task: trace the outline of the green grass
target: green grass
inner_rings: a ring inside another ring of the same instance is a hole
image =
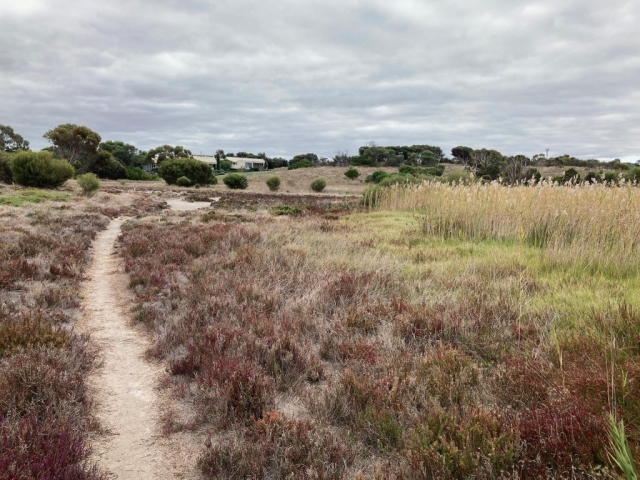
[[[603,311],[621,302],[625,302],[633,306],[640,306],[640,276],[630,274],[622,276],[592,271],[579,265],[572,265],[552,263],[545,259],[541,249],[514,241],[500,241],[496,240],[474,241],[451,239],[445,240],[429,237],[420,231],[419,218],[414,212],[396,211],[350,215],[345,221],[354,227],[352,238],[354,242],[364,238],[375,239],[375,248],[382,253],[392,255],[403,264],[402,274],[416,278],[428,277],[437,279],[458,278],[488,271],[499,277],[502,271],[519,271],[525,279],[538,285],[535,290],[527,293],[523,308],[525,312],[535,314],[551,310],[555,313],[560,330],[577,330],[586,327],[585,322],[593,311]],[[439,295],[435,282],[431,295]]]
[[[26,189],[0,195],[0,205],[4,205],[16,207],[21,207],[26,204],[32,203],[36,204],[48,201],[52,201],[63,202],[68,201],[72,198],[71,194],[59,192],[36,189]]]

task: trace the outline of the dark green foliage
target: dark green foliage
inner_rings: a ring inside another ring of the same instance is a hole
[[[0,151],[0,182],[9,184],[13,183],[13,175],[11,169],[11,163],[12,157],[10,154]]]
[[[286,167],[288,166],[288,162],[286,159],[279,157],[275,157],[277,158],[268,158],[267,161],[268,168],[271,169]]]
[[[292,170],[300,168],[308,168],[313,167],[313,163],[307,159],[303,159],[303,160],[298,161],[294,164],[293,161],[289,163],[288,170]]]
[[[629,181],[638,182],[640,182],[640,167],[634,167],[625,174],[625,179]]]
[[[270,191],[275,191],[279,190],[281,182],[280,178],[276,176],[271,176],[266,179],[266,183]]]
[[[29,142],[27,141],[20,135],[15,132],[12,127],[5,125],[0,125],[0,152],[5,152],[12,153],[16,152],[20,150],[29,150]]]
[[[66,160],[74,166],[83,160],[90,158],[96,154],[98,146],[101,140],[100,135],[85,126],[80,126],[73,124],[63,124],[45,133],[43,137],[50,141],[53,146],[53,150],[56,155]]]
[[[374,183],[378,184],[382,180],[390,175],[389,173],[381,170],[378,170],[366,177],[365,181],[368,183]]]
[[[187,187],[191,186],[192,182],[191,181],[188,177],[184,176],[180,177],[176,180],[176,185],[179,186],[183,187]]]
[[[574,168],[570,168],[564,172],[563,179],[565,183],[573,181],[575,183],[579,183],[581,178],[579,173]]]
[[[613,184],[617,184],[619,181],[619,174],[614,172],[609,172],[605,174],[604,180],[606,183]]]
[[[67,161],[55,159],[51,153],[44,151],[40,152],[22,151],[15,155],[11,163],[11,169],[13,176],[13,180],[20,185],[25,186],[44,188],[56,188],[65,183],[68,179],[72,178],[75,172],[73,167]]]
[[[292,160],[289,163],[289,169],[298,168],[303,168],[301,167],[294,167],[299,163],[304,162],[304,166],[313,166],[319,162],[318,155],[311,153],[303,154],[294,156]]]
[[[420,167],[404,165],[399,168],[399,173],[408,175],[412,175],[416,176],[418,175],[441,176],[444,172],[445,168],[444,166],[428,167]]]
[[[538,183],[541,179],[541,174],[538,169],[534,168],[530,168],[525,172],[524,176],[524,180],[530,182],[534,181]]]
[[[360,176],[360,172],[355,168],[351,167],[345,171],[344,175],[351,180],[353,180],[359,177]]]
[[[220,165],[220,169],[223,170],[227,171],[232,169],[232,162],[228,160],[224,159],[223,159],[219,161]]]
[[[277,216],[290,215],[300,215],[303,211],[301,208],[296,206],[283,205],[274,207],[270,210],[270,213]]]
[[[246,189],[248,186],[248,180],[246,176],[238,173],[228,173],[223,179],[224,184],[231,189]]]
[[[423,180],[418,177],[413,175],[399,174],[391,174],[393,175],[388,175],[377,184],[381,187],[387,187],[395,185],[409,185],[420,184]]]
[[[452,148],[451,155],[460,163],[468,163],[471,158],[471,156],[473,149],[469,147],[461,146]]]
[[[133,167],[142,164],[144,160],[143,156],[134,145],[126,144],[121,141],[109,141],[99,144],[99,150],[104,150],[109,152],[120,162],[127,167]]]
[[[602,183],[603,179],[601,175],[601,174],[593,172],[588,172],[584,180],[587,183]]]
[[[320,178],[313,180],[310,186],[313,191],[317,192],[321,192],[325,189],[326,185],[326,181],[321,178]]]
[[[179,177],[188,177],[192,182],[202,185],[216,184],[217,180],[208,164],[191,158],[177,158],[165,160],[161,163],[158,169],[158,175],[166,181],[170,185],[176,184]]]
[[[154,163],[160,166],[165,160],[184,158],[191,158],[192,154],[190,150],[188,150],[181,146],[164,145],[148,151],[145,157],[145,163]]]
[[[96,153],[92,160],[80,170],[83,171],[94,173],[101,178],[114,180],[126,178],[127,174],[127,169],[121,162],[114,158],[112,154],[104,149]]]
[[[143,181],[152,180],[152,176],[139,167],[132,167],[127,169],[126,174],[126,178],[129,180],[139,181]]]

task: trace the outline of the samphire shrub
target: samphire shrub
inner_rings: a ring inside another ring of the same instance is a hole
[[[19,185],[26,186],[44,188],[55,188],[60,186],[73,176],[75,172],[73,167],[67,162],[63,160],[55,159],[52,153],[47,151],[34,152],[28,151],[18,152],[11,162],[11,169],[13,176],[13,181]]]
[[[271,176],[266,179],[266,183],[270,191],[278,191],[280,187],[281,181],[279,177],[275,176]]]
[[[316,192],[321,192],[325,189],[326,185],[326,181],[322,178],[319,178],[314,180],[311,184],[311,189]]]
[[[79,175],[76,180],[81,188],[84,195],[88,197],[93,196],[97,192],[100,187],[100,181],[96,174],[90,173],[86,173],[88,174]]]
[[[183,187],[187,187],[191,186],[192,182],[191,181],[188,177],[184,176],[180,177],[176,180],[176,185],[179,186]]]
[[[9,154],[4,152],[0,152],[0,182],[11,184],[13,181],[13,175],[11,169],[11,162],[12,156]]]
[[[248,181],[247,177],[241,174],[237,173],[230,173],[224,176],[223,181],[226,186],[231,189],[246,189],[248,186]]]
[[[183,158],[165,160],[158,168],[158,175],[170,185],[176,184],[178,179],[182,177],[187,177],[193,183],[197,183],[201,185],[217,184],[217,180],[208,164],[195,159]]]

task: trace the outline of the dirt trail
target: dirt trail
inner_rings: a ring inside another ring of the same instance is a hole
[[[195,465],[195,460],[176,442],[160,437],[158,418],[166,399],[161,398],[158,388],[158,382],[162,374],[162,368],[145,360],[144,353],[148,346],[148,341],[144,332],[132,326],[130,320],[132,300],[122,262],[114,248],[123,220],[117,219],[111,222],[108,228],[97,236],[93,246],[93,261],[89,273],[90,280],[84,284],[84,319],[78,326],[83,332],[90,333],[92,342],[98,347],[103,364],[89,380],[94,399],[97,404],[97,416],[107,434],[99,439],[94,446],[98,463],[118,479],[166,479],[194,477],[190,467]]]

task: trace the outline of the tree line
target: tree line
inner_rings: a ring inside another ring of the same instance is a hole
[[[218,170],[228,170],[232,167],[229,158],[236,157],[264,159],[270,169],[286,167],[290,169],[320,166],[348,166],[397,167],[405,165],[428,167],[434,167],[444,163],[454,163],[462,165],[471,173],[486,180],[501,178],[510,183],[532,179],[539,175],[536,167],[547,166],[584,167],[597,169],[606,168],[617,170],[627,170],[632,166],[617,159],[609,162],[601,162],[594,159],[584,160],[568,155],[552,157],[540,153],[531,157],[523,155],[507,156],[496,150],[483,148],[479,149],[463,146],[453,147],[449,158],[440,147],[426,144],[406,146],[382,146],[370,142],[358,149],[357,155],[350,155],[348,151],[337,151],[331,159],[312,153],[299,154],[288,160],[281,157],[269,157],[265,152],[255,153],[242,151],[234,153],[217,150],[215,154]],[[133,145],[120,141],[103,141],[100,135],[86,126],[71,124],[62,124],[47,132],[42,136],[52,144],[44,150],[52,153],[55,158],[66,160],[80,173],[94,173],[102,178],[142,180],[153,178],[144,168],[146,164],[159,167],[167,159],[193,158],[192,152],[182,146],[162,145],[147,151],[140,150]],[[29,149],[31,144],[9,126],[0,125],[0,151],[11,153]]]

